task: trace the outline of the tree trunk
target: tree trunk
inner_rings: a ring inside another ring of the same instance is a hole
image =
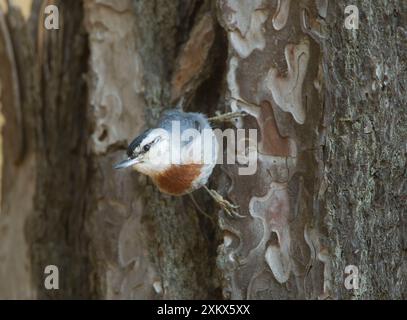
[[[346,1],[310,0],[257,0],[95,1],[34,0],[29,18],[24,18],[19,8],[12,6],[0,12],[0,89],[1,125],[0,298],[187,299],[406,299],[407,117],[406,113],[407,7],[402,1],[355,1],[360,15],[359,30],[349,30],[344,27]],[[250,175],[241,175],[242,164],[218,165],[208,184],[239,206],[240,219],[230,217],[217,207],[204,191],[195,191],[192,196],[174,197],[161,194],[148,178],[131,171],[114,171],[113,164],[121,159],[129,142],[144,129],[153,125],[162,111],[173,106],[183,97],[184,109],[214,115],[216,111],[245,111],[249,115],[231,125],[238,129],[258,129],[257,171]],[[45,7],[51,4],[58,6],[60,29],[48,30],[44,27]],[[56,265],[59,270],[59,290],[49,290],[44,285],[46,265]],[[345,267],[357,266],[360,281],[358,289],[345,288]]]

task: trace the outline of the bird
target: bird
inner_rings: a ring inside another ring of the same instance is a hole
[[[232,112],[219,115],[209,118],[202,113],[192,112],[185,112],[178,108],[166,110],[159,119],[156,126],[145,130],[128,145],[125,159],[114,165],[115,169],[131,168],[136,171],[149,177],[162,193],[178,196],[189,194],[198,189],[204,188],[220,207],[232,217],[242,217],[237,211],[238,207],[225,199],[216,191],[207,187],[208,180],[212,174],[218,159],[218,150],[219,144],[214,133],[211,123],[221,121],[227,121],[243,115],[239,112]]]

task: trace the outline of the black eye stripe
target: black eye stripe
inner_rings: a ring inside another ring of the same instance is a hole
[[[130,158],[134,158],[145,153],[149,151],[152,145],[160,140],[160,137],[156,137],[154,140],[142,147],[141,146],[142,141],[144,140],[148,133],[148,132],[152,130],[150,129],[132,141],[127,150],[127,153]]]
[[[145,131],[133,140],[128,147],[127,153],[129,157],[135,154],[141,143],[149,133],[152,130],[150,129],[149,129]]]
[[[151,147],[156,141],[156,140],[153,141],[147,144],[142,148],[142,152],[144,153],[149,151]]]

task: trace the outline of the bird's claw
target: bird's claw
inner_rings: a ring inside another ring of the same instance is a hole
[[[208,188],[208,190],[210,194],[213,198],[219,205],[230,217],[235,218],[245,218],[236,211],[240,206],[233,204],[222,197],[219,193],[214,190],[210,189],[210,191]]]
[[[225,202],[224,203],[220,203],[220,205],[228,215],[232,218],[245,218],[245,217],[239,214],[235,209],[239,208],[239,206],[236,206],[225,200]]]

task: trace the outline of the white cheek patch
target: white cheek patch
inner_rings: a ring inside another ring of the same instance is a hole
[[[170,154],[169,149],[169,145],[168,141],[160,141],[156,144],[152,145],[149,151],[145,156],[146,157],[144,161],[147,162],[158,169],[161,168],[168,167],[168,166],[171,162]]]

